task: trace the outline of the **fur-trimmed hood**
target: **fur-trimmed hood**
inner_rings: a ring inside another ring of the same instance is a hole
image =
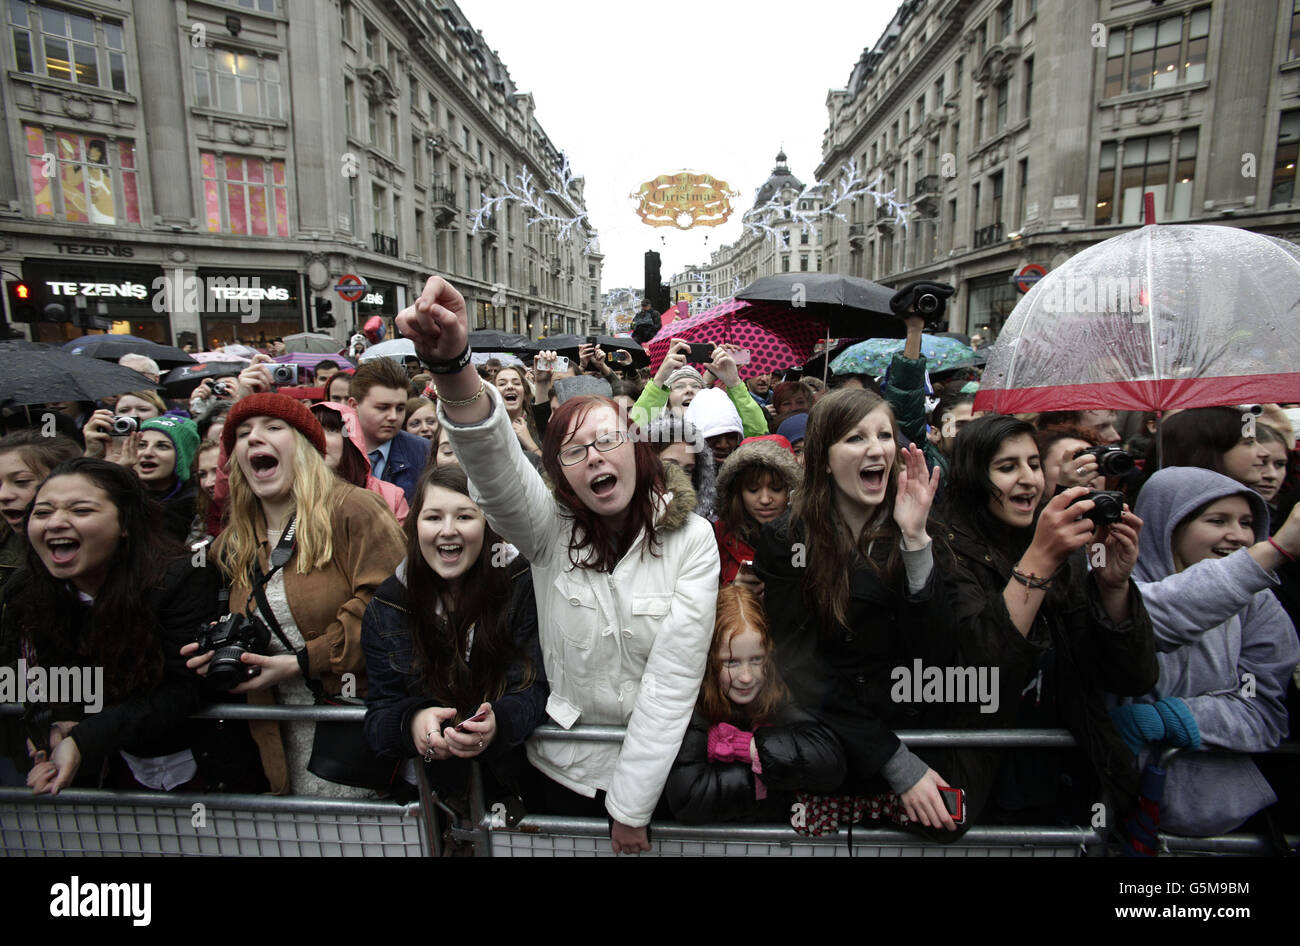
[[[675,442],[684,442],[691,446],[696,458],[696,467],[688,481],[695,495],[695,512],[705,519],[712,519],[717,503],[716,482],[717,468],[713,453],[695,427],[681,417],[665,411],[645,428],[643,434],[651,443],[660,444]],[[667,469],[675,464],[665,464]],[[668,483],[671,489],[673,480]]]
[[[667,502],[661,504],[656,520],[659,528],[666,532],[676,531],[682,527],[690,514],[696,512],[697,502],[697,495],[690,478],[680,467],[673,463],[664,464],[666,485],[668,489]]]
[[[750,438],[741,443],[723,463],[717,477],[717,496],[719,507],[725,510],[729,501],[732,487],[743,473],[753,468],[763,468],[772,470],[782,476],[791,491],[800,488],[803,480],[803,469],[790,450],[768,438]]]

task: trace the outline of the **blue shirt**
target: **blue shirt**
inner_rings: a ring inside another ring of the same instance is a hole
[[[370,452],[369,457],[371,461],[372,468],[371,473],[376,479],[382,479],[383,472],[387,464],[389,455],[393,441],[389,440]],[[376,460],[374,454],[379,453],[379,457]]]

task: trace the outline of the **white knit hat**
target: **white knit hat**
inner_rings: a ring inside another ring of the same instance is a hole
[[[743,434],[743,426],[738,411],[726,392],[719,388],[707,388],[697,393],[686,410],[685,419],[694,425],[702,437],[707,438],[730,432],[738,434]]]

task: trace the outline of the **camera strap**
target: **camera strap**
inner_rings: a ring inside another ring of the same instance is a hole
[[[296,535],[296,513],[288,525],[270,556],[271,571],[263,573],[259,563],[255,561],[253,565],[254,578],[253,587],[245,607],[246,613],[249,605],[255,599],[264,621],[290,653],[297,653],[297,650],[284,633],[266,597],[265,586],[278,570],[284,567],[292,556]]]

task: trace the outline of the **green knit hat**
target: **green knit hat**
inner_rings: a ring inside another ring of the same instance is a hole
[[[168,414],[147,420],[140,425],[140,431],[157,430],[165,434],[172,441],[175,451],[175,475],[180,483],[188,482],[200,439],[197,426],[192,420],[174,415]]]

